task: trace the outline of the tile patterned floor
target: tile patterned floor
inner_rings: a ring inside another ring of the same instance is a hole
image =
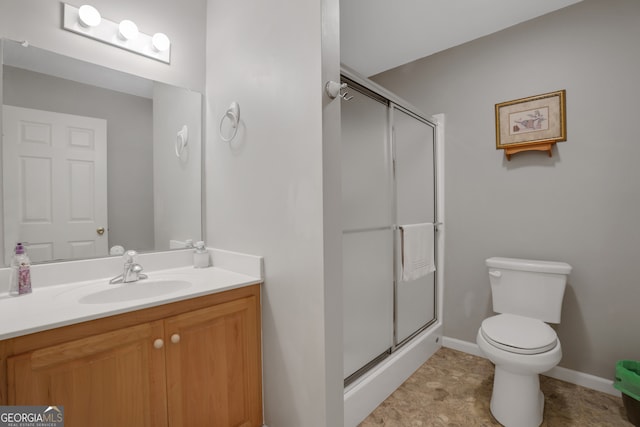
[[[492,416],[489,407],[493,378],[493,365],[486,359],[446,348],[441,348],[404,383],[363,421],[359,427],[447,427],[500,426]],[[546,377],[541,375],[541,388],[545,396],[545,409],[543,427],[562,427],[569,426],[592,427],[600,426],[633,427],[627,420],[625,410],[621,398]]]

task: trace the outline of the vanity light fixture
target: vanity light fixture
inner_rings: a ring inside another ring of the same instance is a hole
[[[166,34],[158,32],[152,36],[139,31],[137,26],[132,20],[124,19],[118,23],[102,17],[95,7],[88,5],[77,7],[64,3],[63,24],[64,29],[132,52],[170,64],[171,48],[171,43],[169,38]]]
[[[158,52],[162,52],[167,51],[170,47],[171,43],[169,38],[163,33],[155,33],[152,37],[152,47]]]
[[[101,22],[101,15],[97,9],[90,5],[82,5],[78,10],[78,21],[80,25],[86,28],[97,27]]]
[[[120,22],[118,28],[118,35],[122,40],[127,41],[136,39],[139,33],[138,27],[133,21],[124,19]]]

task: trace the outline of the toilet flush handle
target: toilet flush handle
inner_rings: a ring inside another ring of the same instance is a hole
[[[491,270],[493,271],[489,271],[489,275],[494,277],[499,278],[503,275],[502,274],[501,272],[496,270]]]

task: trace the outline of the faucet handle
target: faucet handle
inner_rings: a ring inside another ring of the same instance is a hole
[[[134,259],[137,254],[138,253],[134,250],[127,250],[123,256],[125,263],[133,263],[134,261]]]

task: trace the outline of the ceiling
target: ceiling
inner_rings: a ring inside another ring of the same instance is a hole
[[[340,0],[340,16],[341,62],[365,76],[370,76],[484,36],[578,2],[582,0],[380,0]]]

